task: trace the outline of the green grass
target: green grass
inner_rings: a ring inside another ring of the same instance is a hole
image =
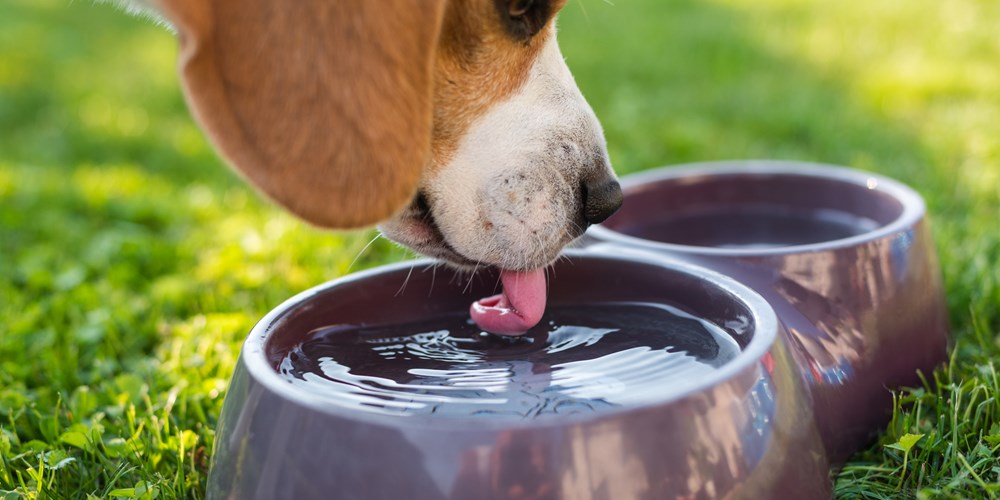
[[[169,498],[202,496],[219,411],[240,343],[255,319],[293,293],[350,271],[406,258],[409,254],[379,239],[350,266],[374,232],[330,234],[306,226],[259,199],[222,166],[186,113],[174,71],[176,44],[167,31],[103,5],[62,0],[4,0],[0,26],[0,498],[66,498],[124,496]],[[559,29],[564,54],[605,128],[612,158],[620,174],[678,162],[733,158],[786,158],[838,163],[881,172],[909,183],[927,198],[948,291],[955,345],[952,363],[927,377],[938,384],[899,392],[895,416],[878,443],[858,455],[836,474],[836,492],[843,497],[983,498],[1000,495],[1000,337],[1000,124],[1000,3],[990,0],[903,0],[816,2],[801,0],[576,0],[566,7]]]

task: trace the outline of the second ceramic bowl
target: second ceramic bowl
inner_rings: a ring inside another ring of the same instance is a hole
[[[590,240],[653,251],[710,267],[754,288],[775,308],[802,360],[799,366],[812,387],[817,421],[832,462],[842,461],[869,441],[888,420],[893,388],[921,385],[918,371],[927,374],[946,359],[948,336],[947,313],[939,267],[921,196],[907,186],[881,175],[835,166],[783,161],[730,161],[669,167],[623,178],[624,202],[622,209],[603,224],[588,231]]]

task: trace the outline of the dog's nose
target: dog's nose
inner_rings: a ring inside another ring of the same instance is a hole
[[[583,198],[583,211],[584,219],[590,224],[597,224],[604,221],[617,211],[622,204],[623,196],[619,183],[609,176],[603,176],[598,179],[584,181],[582,186]]]

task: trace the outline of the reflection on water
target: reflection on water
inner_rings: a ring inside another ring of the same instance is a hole
[[[357,410],[396,415],[433,415],[449,417],[492,417],[524,419],[597,411],[605,408],[656,401],[696,383],[740,352],[738,344],[718,326],[664,305],[644,303],[607,303],[578,306],[551,307],[542,322],[523,337],[509,338],[482,333],[463,313],[411,324],[369,327],[334,325],[313,331],[306,342],[292,350],[280,363],[279,371],[287,381],[328,399],[330,404]]]
[[[881,227],[877,221],[843,211],[828,209],[807,210],[802,208],[762,204],[746,204],[677,212],[667,216],[652,218],[618,230],[632,236],[668,243],[709,247],[750,250],[819,243],[847,238],[872,231]]]

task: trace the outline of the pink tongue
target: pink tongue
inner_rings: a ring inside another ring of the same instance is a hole
[[[503,335],[521,335],[540,321],[546,305],[546,282],[543,268],[521,272],[501,270],[500,275],[503,288],[503,293],[475,301],[470,308],[470,314],[474,322],[482,329],[491,333]]]

